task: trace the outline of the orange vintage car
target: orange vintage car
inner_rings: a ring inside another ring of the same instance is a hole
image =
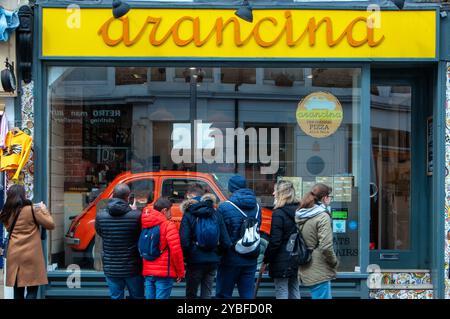
[[[172,219],[179,226],[181,221],[182,215],[179,205],[185,198],[185,194],[189,185],[193,183],[199,183],[206,187],[206,189],[217,197],[218,202],[226,200],[229,194],[227,188],[228,180],[233,174],[214,174],[194,172],[176,171],[158,171],[154,172],[147,172],[137,173],[125,172],[117,176],[100,195],[84,209],[82,213],[76,216],[73,220],[65,237],[66,244],[74,250],[86,252],[88,257],[92,256],[95,239],[95,219],[98,206],[104,205],[108,199],[112,197],[113,190],[116,185],[120,183],[126,183],[130,187],[131,191],[135,198],[138,209],[142,209],[147,206],[152,206],[157,199],[162,196],[166,197],[174,203],[172,210]],[[262,253],[267,246],[270,229],[272,211],[267,208],[262,208],[261,241]]]

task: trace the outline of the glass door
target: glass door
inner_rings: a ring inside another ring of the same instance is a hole
[[[370,262],[384,268],[418,268],[419,262],[419,250],[420,233],[417,226],[425,214],[418,215],[419,205],[418,198],[415,194],[425,189],[425,185],[417,185],[417,176],[424,174],[424,163],[421,159],[425,144],[422,129],[418,129],[425,122],[418,109],[419,97],[417,82],[413,79],[393,79],[391,75],[389,78],[373,78],[371,84],[371,211],[370,234]]]

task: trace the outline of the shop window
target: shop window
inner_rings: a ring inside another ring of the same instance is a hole
[[[64,82],[68,83],[73,82],[98,82],[107,81],[108,73],[106,68],[96,67],[91,68],[73,68],[67,71],[64,77]]]
[[[213,69],[211,68],[189,67],[186,67],[184,68],[175,68],[175,80],[178,81],[190,82],[190,78],[192,74],[193,75],[197,76],[196,81],[200,83],[201,82],[212,82],[213,80]]]
[[[288,86],[286,87],[292,86],[296,84],[304,83],[304,74],[303,69],[299,69],[277,68],[264,68],[264,83],[271,84],[278,86]]]
[[[60,269],[79,262],[79,258],[91,258],[94,241],[93,221],[95,213],[109,196],[104,192],[120,181],[127,180],[141,208],[151,199],[168,196],[176,204],[184,200],[189,183],[200,182],[220,200],[229,198],[228,181],[235,173],[246,177],[248,187],[254,191],[260,205],[265,208],[263,216],[269,223],[274,202],[272,194],[274,184],[281,179],[292,180],[299,200],[316,182],[324,182],[333,187],[335,199],[331,206],[338,220],[334,222],[336,247],[340,262],[339,271],[354,271],[359,264],[359,214],[360,154],[359,150],[360,80],[361,69],[355,68],[323,69],[323,74],[333,76],[336,82],[322,78],[317,82],[305,80],[312,69],[302,68],[264,68],[263,64],[254,68],[227,67],[218,63],[214,67],[202,68],[203,81],[212,81],[215,69],[218,85],[191,86],[186,80],[186,72],[191,66],[163,64],[149,68],[114,65],[106,67],[49,67],[48,95],[50,119],[49,206],[58,224],[52,234],[49,249],[52,263],[57,263]],[[306,82],[301,91],[280,88],[267,82],[275,79],[278,74],[286,74],[295,85]],[[330,123],[310,122],[302,113],[311,111],[313,116],[330,113],[339,120]],[[113,80],[97,81],[95,87],[87,80],[98,79],[100,73]],[[127,86],[126,90],[117,88],[114,73],[125,75],[116,81]],[[180,209],[173,209],[173,220],[178,223],[182,217]],[[242,90],[234,90],[233,85],[249,84]],[[92,262],[85,262],[81,268],[92,269]],[[133,72],[146,78],[134,81]],[[198,89],[197,99],[192,99],[191,92]],[[266,239],[270,228],[260,230]],[[312,104],[299,103],[309,96]],[[82,223],[73,222],[76,216],[80,216]],[[165,178],[156,178],[158,173]]]
[[[180,203],[186,199],[186,195],[189,187],[194,184],[199,184],[204,187],[207,192],[215,195],[218,203],[219,198],[212,189],[210,185],[204,181],[192,179],[165,179],[162,184],[162,197],[167,197],[171,202],[176,204]]]
[[[155,82],[166,81],[166,68],[158,67],[153,67],[151,68],[150,77],[150,81]]]
[[[256,84],[256,69],[252,68],[221,68],[221,82],[224,83],[234,84],[238,85],[243,84]]]
[[[116,85],[121,86],[119,85],[124,85],[143,84],[147,82],[147,76],[148,68],[144,67],[115,67],[115,81]]]
[[[346,69],[314,68],[312,71],[312,85],[318,87],[333,87],[350,88],[354,86],[353,82],[352,84],[351,69]]]

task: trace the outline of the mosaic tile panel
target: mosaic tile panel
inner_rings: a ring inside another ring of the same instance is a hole
[[[34,113],[33,109],[34,104],[33,87],[33,82],[27,84],[22,83],[21,107],[22,120],[21,125],[17,125],[27,134],[33,136],[34,134]],[[7,188],[13,184],[17,183],[24,185],[27,192],[27,195],[32,201],[34,193],[33,189],[34,177],[34,163],[33,159],[34,148],[31,150],[29,160],[20,173],[19,178],[17,182],[13,182],[11,178],[14,174],[14,172],[7,172],[6,176],[7,182]]]
[[[26,133],[34,138],[34,96],[33,94],[34,82],[31,82],[28,84],[21,83],[24,85],[22,86],[23,92],[21,97],[22,119],[22,130]],[[34,152],[34,148],[32,148],[29,161],[28,161],[23,170],[24,176],[24,183],[28,196],[32,201],[34,193],[33,187],[34,181],[34,158],[33,154]]]
[[[431,277],[430,273],[418,272],[420,273],[383,273],[381,281],[381,285],[415,285],[432,284]]]
[[[433,290],[377,290],[369,292],[369,297],[373,299],[433,299]]]

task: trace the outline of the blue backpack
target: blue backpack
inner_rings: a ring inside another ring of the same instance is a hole
[[[205,250],[210,251],[214,250],[218,246],[219,242],[220,232],[218,222],[213,214],[211,217],[201,218],[197,217],[196,222],[195,228],[196,240],[195,244],[199,247]]]
[[[155,260],[160,257],[163,251],[160,250],[160,226],[159,225],[149,228],[144,228],[141,233],[138,243],[138,249],[142,258],[146,260],[151,261]]]

